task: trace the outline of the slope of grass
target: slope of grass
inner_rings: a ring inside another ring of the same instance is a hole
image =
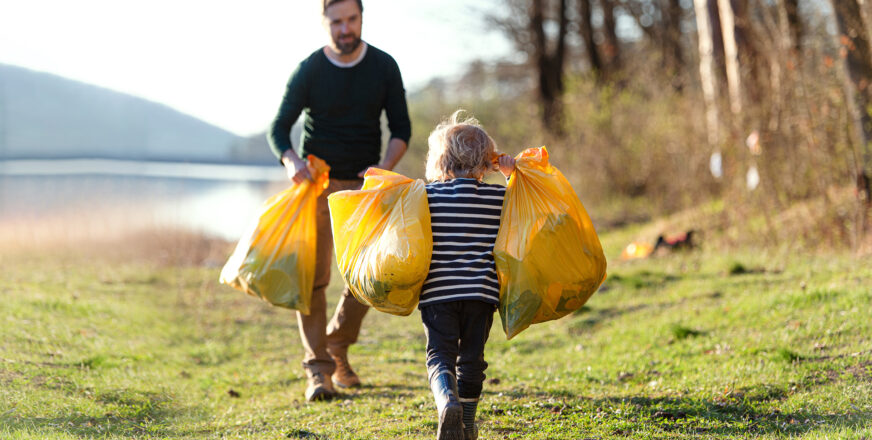
[[[497,319],[485,353],[490,366],[479,414],[482,439],[752,438],[871,438],[872,428],[872,330],[869,307],[872,302],[872,263],[847,257],[773,256],[761,251],[729,255],[699,252],[626,263],[612,260],[607,281],[582,310],[559,321],[536,325],[507,342]],[[122,438],[220,438],[423,439],[435,436],[435,411],[426,381],[423,331],[418,313],[402,318],[371,311],[358,344],[351,349],[351,359],[366,385],[332,402],[309,404],[301,398],[306,383],[300,365],[301,351],[294,313],[268,305],[217,283],[218,267],[158,265],[145,262],[0,254],[0,438],[23,439]],[[602,237],[610,256],[617,254],[629,234],[620,232]],[[339,282],[334,282],[328,297],[335,304]]]

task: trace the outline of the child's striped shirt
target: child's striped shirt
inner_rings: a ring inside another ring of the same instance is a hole
[[[434,182],[426,185],[433,235],[433,251],[429,272],[420,296],[419,307],[444,302],[463,300],[478,300],[497,305],[499,301],[499,283],[496,272],[493,250],[500,223],[500,217],[505,190],[503,186],[483,183],[472,178],[459,178],[444,182]]]

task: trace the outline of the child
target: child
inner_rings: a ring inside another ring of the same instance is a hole
[[[430,384],[436,401],[439,419],[437,439],[477,440],[477,429],[474,423],[476,410],[487,366],[483,356],[484,348],[493,320],[493,314],[499,302],[499,284],[496,271],[493,250],[498,231],[505,187],[481,182],[485,173],[494,169],[493,161],[498,157],[495,143],[474,118],[459,121],[459,109],[447,121],[441,122],[430,135],[426,168],[427,190],[433,233],[433,252],[429,272],[421,293],[419,305],[427,339],[427,366]],[[497,169],[508,178],[514,168],[514,158],[504,155],[499,157]]]

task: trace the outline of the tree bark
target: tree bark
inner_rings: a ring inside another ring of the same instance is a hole
[[[720,24],[721,22],[718,10],[718,0],[706,0],[706,6],[708,15],[713,46],[713,57],[714,69],[717,75],[716,80],[721,81],[725,80],[725,67],[724,63],[725,57],[724,53],[723,38]]]
[[[768,63],[761,41],[764,37],[760,33],[759,29],[754,28],[751,17],[751,6],[749,0],[731,0],[735,21],[735,35],[738,53],[739,66],[748,73],[739,76],[745,78],[742,82],[743,99],[753,102],[763,102],[766,98],[767,67]]]
[[[601,53],[607,76],[612,76],[621,70],[621,63],[619,41],[616,32],[615,5],[615,0],[600,0],[603,11],[603,29],[604,41]]]
[[[872,118],[869,111],[869,106],[872,101],[872,53],[866,27],[863,22],[860,4],[855,0],[831,0],[839,31],[840,52],[844,60],[847,73],[845,88],[853,115],[854,137],[859,149],[856,180],[858,194],[864,199],[867,206],[871,204],[870,198],[872,169]]]
[[[592,4],[590,0],[579,0],[579,33],[584,43],[591,69],[594,73],[594,75],[598,82],[602,80],[604,71],[604,64],[600,56],[594,37],[594,29],[592,20],[593,16]]]
[[[741,90],[741,80],[739,70],[738,49],[735,32],[736,29],[734,12],[729,0],[718,0],[718,8],[720,19],[720,25],[723,37],[725,60],[730,106],[731,111],[734,117],[738,117],[741,113],[742,109]]]
[[[715,74],[714,63],[714,51],[713,36],[707,0],[694,0],[695,11],[698,33],[699,69],[705,108],[707,135],[709,147],[715,150],[719,149],[720,138]]]
[[[545,21],[543,0],[532,0],[530,11],[530,30],[533,35],[536,68],[538,72],[538,90],[543,109],[542,116],[545,127],[553,134],[563,135],[562,123],[563,115],[562,108],[563,74],[565,59],[566,36],[568,28],[567,0],[559,0],[558,19],[558,33],[555,48],[552,52],[548,50],[548,43],[544,28]]]
[[[672,84],[675,89],[680,91],[683,87],[682,83],[678,78],[684,66],[684,55],[682,45],[682,41],[681,23],[684,13],[680,0],[668,0],[662,11],[663,19],[662,27],[664,63],[669,75],[672,76]]]
[[[803,28],[799,12],[798,0],[783,0],[783,6],[788,26],[791,52],[798,56],[801,51],[801,47]]]

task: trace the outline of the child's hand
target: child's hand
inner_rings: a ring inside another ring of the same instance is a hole
[[[498,157],[498,168],[501,173],[508,179],[515,168],[515,160],[512,156],[505,154]]]

